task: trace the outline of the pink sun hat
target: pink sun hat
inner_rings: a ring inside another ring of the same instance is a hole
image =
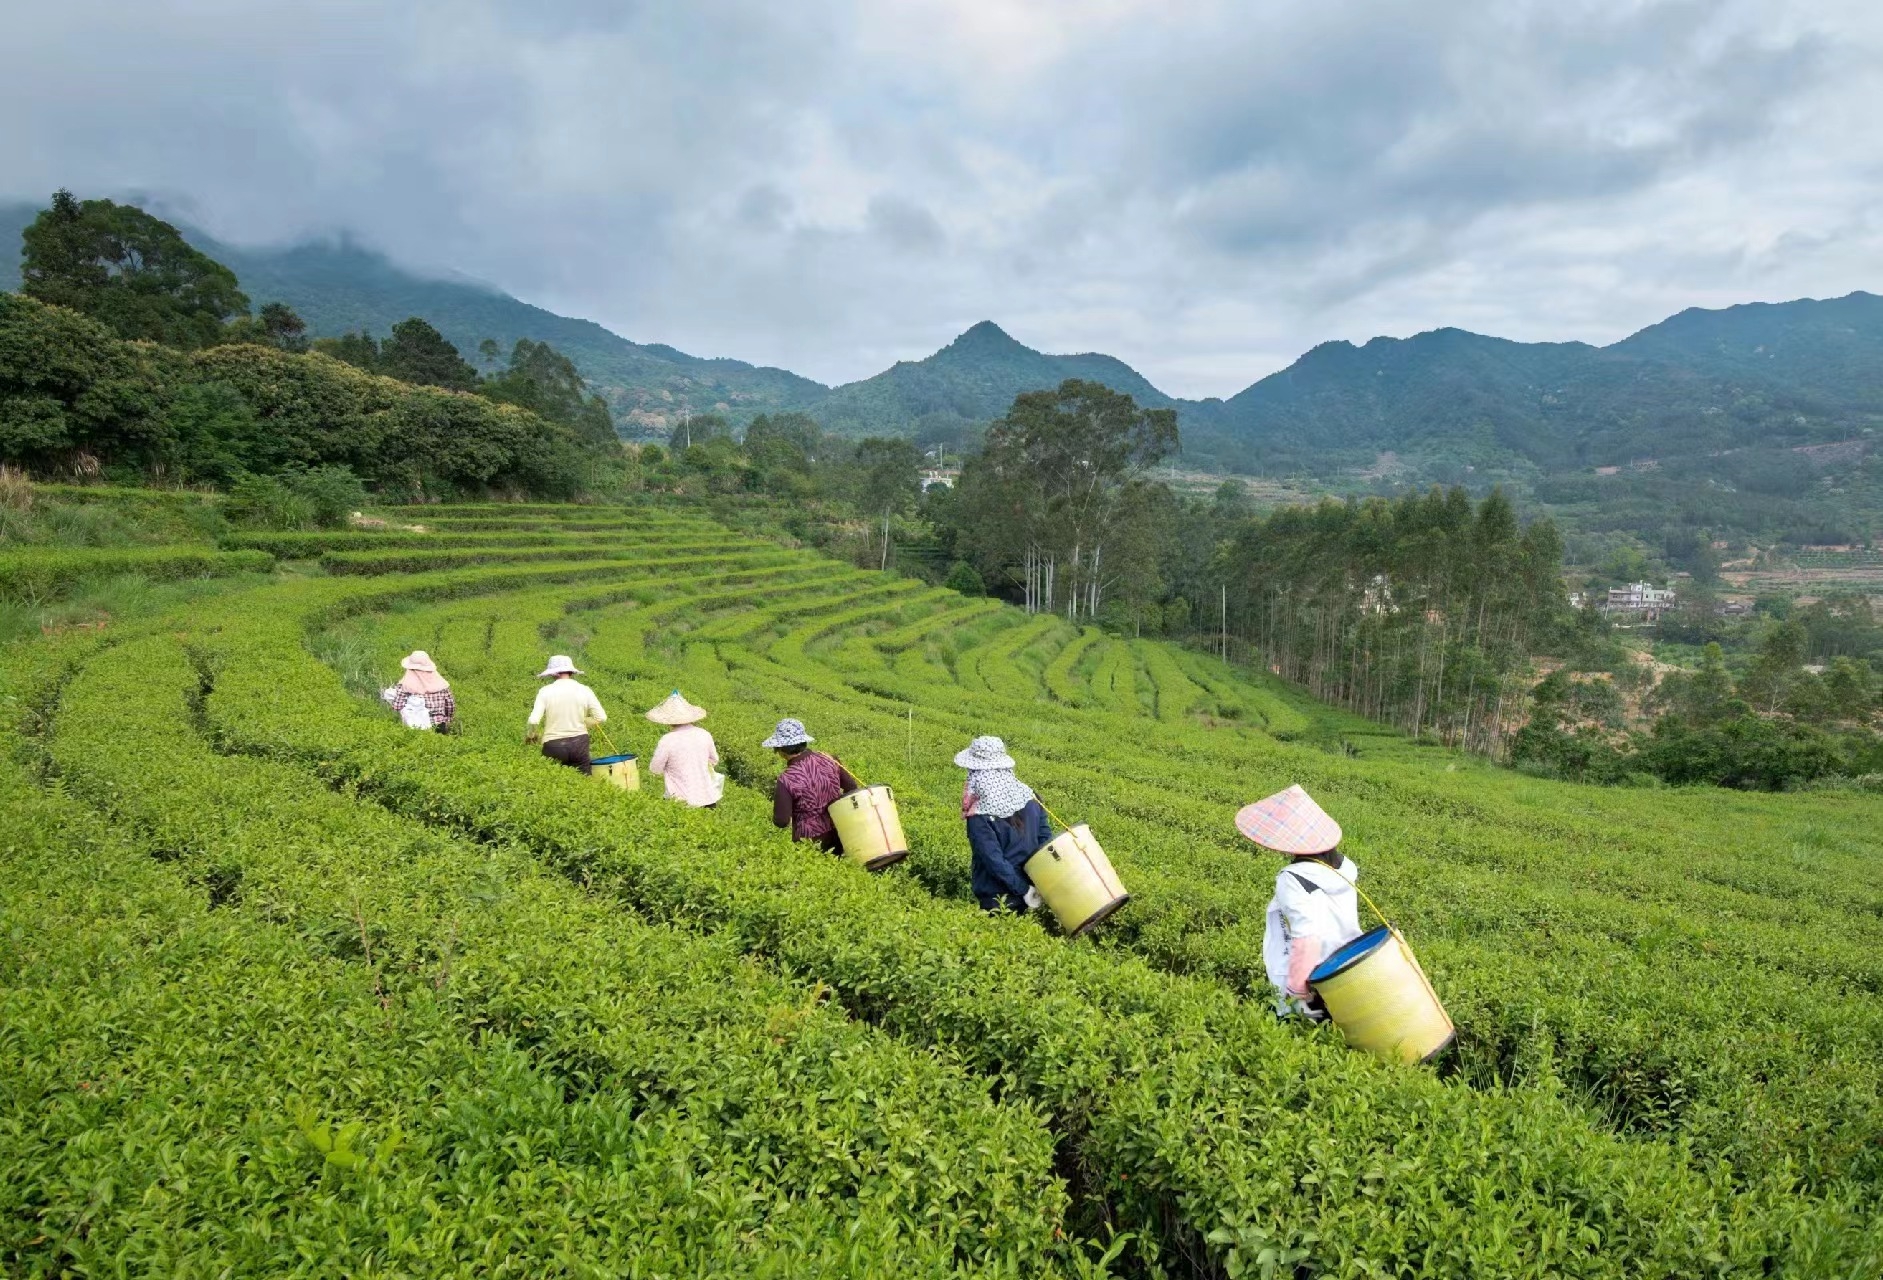
[[[1278,852],[1297,856],[1316,855],[1337,848],[1342,838],[1341,828],[1298,784],[1245,807],[1236,814],[1235,823],[1241,834],[1262,847]]]

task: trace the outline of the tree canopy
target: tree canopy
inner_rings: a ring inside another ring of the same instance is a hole
[[[520,338],[513,349],[506,369],[484,380],[476,389],[488,398],[525,408],[548,420],[568,425],[583,438],[598,445],[612,445],[618,440],[606,403],[598,396],[590,395],[586,384],[573,362],[548,344]]]
[[[605,448],[527,410],[471,395],[371,375],[319,354],[297,354],[257,343],[223,344],[193,352],[122,340],[96,320],[25,297],[0,293],[0,460],[43,472],[69,471],[81,462],[123,479],[154,477],[227,485],[246,473],[269,474],[339,465],[392,493],[414,497],[504,489],[548,496],[570,496],[590,486],[620,454],[611,440]]]
[[[394,325],[390,335],[379,349],[377,371],[406,383],[463,391],[475,390],[479,380],[476,370],[463,360],[458,350],[427,321],[415,316]]]
[[[1497,748],[1512,700],[1509,680],[1566,619],[1559,538],[1547,520],[1520,528],[1508,500],[1496,491],[1475,506],[1463,489],[1434,490],[1393,502],[1377,499],[1288,508],[1242,525],[1221,559],[1230,622],[1280,673],[1309,687],[1317,696],[1416,733],[1435,732],[1448,741],[1482,749]]]
[[[122,338],[150,340],[186,350],[208,346],[222,339],[226,322],[247,314],[250,305],[233,272],[189,245],[174,227],[136,207],[102,199],[81,201],[62,189],[23,234],[22,292],[40,301],[63,306],[95,318]]]
[[[1017,395],[1007,415],[989,429],[983,453],[963,467],[960,500],[963,546],[988,580],[1019,580],[1028,609],[1053,610],[1063,606],[1069,618],[1098,615],[1114,572],[1104,557],[1129,538],[1130,522],[1119,517],[1147,510],[1143,502],[1121,503],[1142,471],[1177,449],[1179,437],[1175,410],[1142,407],[1129,395],[1095,382],[1070,379],[1051,389]]]

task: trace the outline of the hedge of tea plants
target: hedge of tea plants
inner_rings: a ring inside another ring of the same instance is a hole
[[[218,551],[200,547],[25,549],[0,551],[0,597],[40,602],[60,598],[80,582],[132,574],[153,581],[172,581],[185,578],[216,577],[270,570],[275,558],[263,550]]]
[[[1037,774],[1109,810],[1100,833],[1125,831],[1136,902],[1105,935],[1176,971],[1209,974],[1247,993],[1260,985],[1259,935],[1267,885],[1225,819],[1250,793],[1221,782],[1251,768],[1252,746],[1295,762],[1274,786],[1296,777],[1329,794],[1390,801],[1350,813],[1350,832],[1384,817],[1393,845],[1428,848],[1421,859],[1383,864],[1385,875],[1423,868],[1434,877],[1395,889],[1397,903],[1427,919],[1428,961],[1479,967],[1464,996],[1487,1002],[1467,1028],[1466,1064],[1478,1080],[1553,1079],[1571,1085],[1606,1124],[1625,1132],[1697,1137],[1747,1171],[1802,1157],[1799,1172],[1813,1182],[1873,1174],[1875,1145],[1876,971],[1861,937],[1867,899],[1776,867],[1762,844],[1744,841],[1742,819],[1716,820],[1714,799],[1653,797],[1618,827],[1546,821],[1527,800],[1502,815],[1486,802],[1512,780],[1442,753],[1408,785],[1387,785],[1396,772],[1364,758],[1352,769],[1320,752],[1288,752],[1266,739],[1212,733],[1144,747],[1164,761],[1194,759],[1200,771],[1173,795],[1174,770],[1094,769],[1091,762],[1119,757],[1117,739],[1147,735],[1141,722],[1123,728],[1089,712],[1054,723],[1045,708],[1009,701],[992,714],[1040,735]],[[893,672],[870,669],[866,643],[818,641],[841,683],[813,678],[799,631],[781,628],[778,637],[688,655],[705,688],[730,674],[728,711],[762,738],[771,710],[744,706],[754,696],[788,705],[841,732],[838,752],[881,765],[878,774],[909,788],[959,785],[946,757],[987,719],[968,691],[927,682],[899,689]],[[929,868],[920,848],[914,870],[940,892],[963,893],[965,878],[944,799],[931,847],[950,851]],[[1733,955],[1770,968],[1764,1000],[1749,1005],[1727,976]],[[1811,804],[1818,820],[1850,808],[1851,871],[1862,864],[1865,803]],[[1013,627],[992,634],[997,660],[1039,643],[1042,619],[1016,644]],[[589,626],[604,667],[616,642],[605,617]],[[1579,992],[1580,974],[1604,966],[1616,971],[1611,982]],[[838,631],[876,625],[845,611],[827,624]],[[755,637],[751,601],[739,602],[740,627]],[[1598,876],[1617,886],[1613,894],[1581,888]],[[1657,825],[1689,837],[1670,845],[1652,832]],[[1788,1077],[1799,1093],[1764,1088],[1773,1077]],[[620,649],[644,665],[644,646],[632,639]],[[1711,865],[1697,881],[1686,864],[1703,855]],[[903,600],[887,611],[903,617],[924,606]],[[1512,885],[1501,867],[1524,867],[1524,880]],[[1662,820],[1669,806],[1689,810],[1675,822]],[[932,627],[920,616],[900,632]]]
[[[741,945],[798,975],[827,983],[853,1015],[946,1050],[1046,1106],[1073,1147],[1105,1217],[1141,1232],[1146,1253],[1173,1266],[1195,1249],[1230,1248],[1233,1258],[1306,1248],[1303,1212],[1316,1220],[1330,1264],[1344,1270],[1427,1253],[1438,1217],[1412,1228],[1408,1202],[1439,1194],[1444,1210],[1502,1230],[1449,1242],[1460,1265],[1513,1274],[1519,1263],[1489,1240],[1534,1235],[1550,1255],[1606,1273],[1571,1206],[1625,1149],[1602,1133],[1563,1129],[1564,1108],[1543,1096],[1490,1106],[1505,1134],[1493,1159],[1513,1199],[1471,1212],[1464,1166],[1448,1171],[1466,1113],[1477,1115],[1485,1100],[1417,1076],[1389,1079],[1330,1044],[1302,1044],[1277,1034],[1265,1012],[1085,950],[1055,969],[1056,939],[935,900],[914,885],[869,880],[826,858],[777,844],[754,796],[707,816],[673,812],[673,826],[652,842],[640,806],[589,806],[599,787],[493,741],[483,759],[466,759],[462,742],[392,734],[335,698],[325,671],[305,665],[305,691],[266,644],[221,655],[206,714],[232,746],[303,761],[403,812],[484,839],[518,839],[570,877],[640,910],[731,934]],[[1706,1183],[1656,1154],[1630,1171],[1705,1215]],[[1298,1160],[1316,1183],[1347,1171],[1296,1209],[1246,1190]],[[1290,1099],[1274,1096],[1276,1080],[1306,1078],[1294,1105],[1325,1105],[1346,1130],[1320,1160],[1331,1136],[1281,1122]],[[1606,1231],[1637,1236],[1627,1253],[1637,1262],[1675,1244],[1654,1230],[1613,1223],[1602,1209]],[[1430,1170],[1432,1185],[1385,1186],[1379,1182],[1387,1168]],[[1543,1135],[1564,1133],[1610,1152],[1574,1156]],[[240,714],[263,685],[276,690],[268,714]],[[1391,1131],[1396,1156],[1385,1164],[1381,1140]],[[1719,1246],[1764,1248],[1726,1235]],[[1649,1267],[1677,1271],[1670,1257]]]
[[[497,1109],[482,1135],[504,1152],[535,1123],[575,1192],[466,1202],[464,1221],[514,1220],[523,1258],[552,1246],[606,1270],[626,1237],[689,1271],[1024,1272],[1111,1266],[1139,1274],[1872,1275],[1883,1269],[1879,976],[1865,933],[1883,903],[1871,880],[1883,814],[1874,798],[1602,792],[1520,778],[1317,708],[1280,684],[1153,641],[1128,641],[739,538],[685,512],[461,506],[384,513],[398,533],[324,534],[317,551],[356,568],[217,598],[148,625],[8,655],[24,689],[7,714],[37,795],[108,834],[147,885],[194,901],[137,936],[241,925],[267,940],[230,965],[265,961],[287,1026],[301,985],[348,986],[362,1019],[426,1027],[428,1064],[479,1096],[500,1073],[545,1108]],[[1460,1049],[1437,1069],[1388,1068],[1269,1014],[1259,939],[1275,869],[1229,827],[1234,807],[1296,780],[1339,816],[1370,889],[1410,935],[1460,1026]],[[1001,733],[1059,819],[1091,822],[1135,896],[1092,940],[1066,941],[1043,919],[984,917],[968,900],[953,751],[978,732]],[[707,707],[733,785],[711,813],[600,786],[518,747],[537,668],[550,651],[573,653],[611,712],[610,738],[645,757],[657,732],[635,714],[676,686]],[[896,786],[915,855],[880,877],[792,845],[767,822],[775,762],[756,744],[782,715],[797,715],[859,775]],[[403,1136],[381,1170],[359,1152],[381,1132],[436,1135],[383,1094],[350,1112],[320,1094],[323,1076],[287,1053],[257,1079],[312,1082],[287,1144],[316,1152],[352,1124],[348,1173],[317,1166],[323,1189],[384,1176],[436,1207],[440,1166],[398,1152],[446,1150]],[[618,1092],[674,1117],[719,1181],[661,1201],[664,1129],[609,1165],[671,1212],[633,1215],[567,1151]],[[390,674],[411,647],[429,649],[458,692],[459,733],[412,734],[316,654],[365,652]],[[365,1258],[400,1258],[416,1230],[395,1206],[384,1233],[280,1192],[313,1233],[343,1230]],[[238,1233],[273,1211],[228,1191],[222,1233],[182,1234],[200,1258],[265,1269]],[[30,1195],[74,1207],[73,1124],[35,1149]],[[73,1264],[77,1228],[9,1253],[47,1271]],[[239,1061],[239,1048],[182,1043],[176,1060]],[[206,1095],[206,1148],[237,1123]],[[101,1153],[133,1134],[90,1112]],[[57,1054],[49,1031],[13,1053],[29,1064]],[[138,1219],[117,1208],[92,1217],[129,1240]],[[61,907],[59,939],[103,926]]]
[[[30,1264],[95,1260],[100,1249],[181,1248],[203,1269],[263,1267],[307,1245],[302,1225],[267,1220],[311,1175],[322,1188],[304,1231],[347,1247],[356,1265],[532,1275],[562,1269],[668,1274],[755,1270],[767,1274],[1040,1274],[1079,1260],[1064,1236],[1065,1189],[1052,1167],[1054,1138],[1024,1101],[993,1102],[985,1082],[845,1018],[818,986],[779,980],[721,941],[641,921],[585,893],[511,848],[465,843],[329,790],[318,777],[281,763],[228,755],[176,727],[191,722],[208,673],[173,636],[129,640],[92,656],[61,688],[46,750],[62,788],[113,821],[113,863],[180,910],[209,915],[219,945],[249,929],[233,971],[207,974],[200,1044],[174,1022],[190,1010],[189,993],[137,971],[100,999],[115,1022],[67,1024],[51,982],[20,1053],[37,1074],[19,1081],[18,1116],[74,1089],[108,1090],[113,1112],[30,1135],[15,1154],[32,1179],[34,1239],[10,1242]],[[229,1082],[174,1109],[165,1103],[189,1070]],[[243,1161],[216,1172],[231,1143],[278,1167],[258,1185]],[[118,1182],[104,1205],[83,1196],[95,1176]],[[53,937],[97,949],[76,920]],[[217,1222],[201,1224],[205,1191],[222,1203]],[[273,955],[278,971],[252,983],[244,975]],[[35,964],[56,974],[62,961],[27,948]],[[194,955],[199,938],[163,941]]]

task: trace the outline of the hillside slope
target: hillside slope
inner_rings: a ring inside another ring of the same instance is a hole
[[[51,761],[59,785],[16,764],[0,830],[0,904],[36,927],[5,942],[8,1091],[0,1091],[0,1149],[32,1214],[0,1214],[0,1248],[35,1273],[161,1245],[232,1273],[274,1273],[311,1240],[356,1271],[376,1257],[460,1258],[492,1219],[551,1224],[518,1240],[532,1274],[574,1256],[619,1271],[620,1253],[769,1274],[1054,1274],[1079,1236],[1125,1234],[1124,1274],[1254,1274],[1281,1249],[1306,1273],[1503,1277],[1857,1276],[1883,1271],[1883,971],[1872,943],[1881,799],[1853,792],[1762,795],[1597,789],[1531,778],[1364,728],[1316,748],[1311,716],[1266,677],[1153,641],[1136,643],[748,538],[679,508],[432,505],[383,513],[433,530],[268,538],[307,566],[110,624],[0,650],[0,692],[36,713],[0,724],[8,759]],[[1419,954],[1460,1035],[1442,1070],[1383,1065],[1273,1013],[1261,939],[1279,863],[1235,832],[1237,807],[1297,781],[1346,827],[1342,847]],[[970,898],[954,752],[999,731],[1046,804],[1101,838],[1132,900],[1085,939],[1061,937],[1050,915],[985,915]],[[659,730],[632,714],[678,687],[708,709],[730,783],[712,811],[602,786],[517,745],[515,719],[548,647],[572,652],[608,708],[619,749],[646,754]],[[771,826],[776,759],[760,744],[780,713],[798,716],[859,775],[895,790],[911,856],[876,876]],[[383,675],[422,645],[452,680],[459,733],[409,733],[378,699]],[[333,1194],[342,1163],[373,1198]]]
[[[1812,476],[1792,476],[1782,452],[1816,444],[1856,442],[1823,464],[1827,474],[1862,464],[1883,424],[1883,298],[1859,291],[1837,299],[1690,309],[1604,348],[1580,343],[1522,343],[1445,327],[1409,337],[1327,342],[1226,400],[1173,400],[1124,362],[1104,354],[1051,355],[1026,347],[990,321],[976,324],[935,354],[832,389],[784,370],[628,341],[592,322],[559,316],[470,279],[426,279],[347,241],[248,251],[187,231],[193,242],[232,266],[255,302],[287,300],[320,335],[367,328],[382,334],[406,315],[424,315],[469,356],[486,337],[506,348],[519,336],[548,342],[570,355],[630,433],[662,434],[685,412],[718,411],[741,423],[760,411],[803,410],[841,433],[953,438],[1000,415],[1017,394],[1076,377],[1096,380],[1151,404],[1178,408],[1187,466],[1345,480],[1370,470],[1405,480],[1533,481],[1606,467],[1673,465],[1733,491],[1778,469],[1808,489]],[[32,207],[0,205],[0,243],[16,243]],[[17,261],[0,254],[0,287],[17,281]]]
[[[256,250],[224,244],[185,225],[180,228],[192,244],[233,269],[253,304],[283,300],[305,319],[316,337],[367,329],[383,337],[394,324],[414,314],[428,319],[474,364],[481,341],[494,339],[505,354],[519,337],[548,343],[572,358],[585,377],[608,402],[622,428],[663,433],[684,409],[693,413],[720,412],[738,416],[811,403],[825,392],[823,385],[784,370],[754,366],[741,361],[697,357],[665,345],[633,343],[591,321],[565,317],[521,301],[489,285],[464,277],[441,279],[416,274],[346,239]],[[14,246],[38,210],[29,205],[0,206],[0,244]],[[0,253],[0,288],[18,288],[18,252]]]

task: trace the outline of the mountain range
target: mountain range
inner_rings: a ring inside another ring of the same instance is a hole
[[[1611,345],[1516,342],[1446,327],[1403,339],[1327,342],[1226,400],[1179,400],[1166,395],[1124,362],[1104,354],[1053,355],[1030,349],[990,322],[977,323],[934,354],[834,388],[783,370],[629,341],[593,322],[556,315],[470,278],[426,278],[346,239],[266,250],[225,245],[185,227],[192,243],[232,268],[255,304],[284,300],[322,337],[365,328],[381,335],[406,316],[423,315],[475,363],[484,338],[506,351],[518,337],[547,342],[571,356],[628,434],[662,435],[685,413],[720,412],[738,423],[760,412],[803,410],[839,432],[952,440],[1001,415],[1016,394],[1076,377],[1099,381],[1151,405],[1178,409],[1187,464],[1204,469],[1327,477],[1396,474],[1402,479],[1537,476],[1851,443],[1827,458],[1863,458],[1883,423],[1883,298],[1859,291],[1840,298],[1687,310]],[[36,211],[31,205],[0,206],[0,243],[13,243]],[[17,259],[0,255],[0,287],[17,287]]]

